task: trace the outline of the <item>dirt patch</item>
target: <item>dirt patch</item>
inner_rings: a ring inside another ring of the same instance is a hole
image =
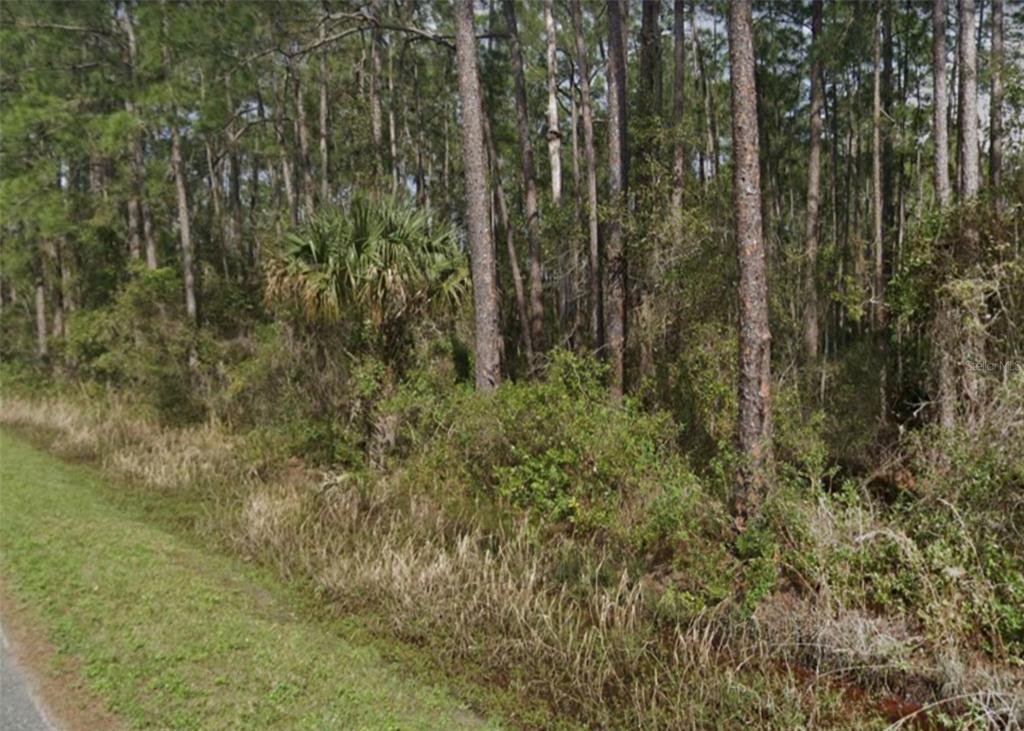
[[[106,708],[102,700],[86,687],[82,677],[80,664],[72,658],[61,656],[48,640],[31,608],[18,600],[0,582],[0,614],[5,635],[10,644],[11,652],[24,672],[33,692],[55,725],[65,731],[120,731],[125,728],[124,724]]]

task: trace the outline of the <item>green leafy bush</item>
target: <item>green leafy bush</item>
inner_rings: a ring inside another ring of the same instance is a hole
[[[197,421],[206,414],[202,396],[196,387],[197,379],[189,366],[190,352],[200,352],[204,361],[210,361],[216,346],[208,335],[189,326],[184,311],[182,283],[177,272],[167,267],[151,271],[139,268],[110,304],[92,311],[80,311],[71,316],[66,346],[66,358],[71,369],[86,378],[127,390],[143,410],[147,410],[169,423],[185,423]]]
[[[396,419],[398,440],[407,455],[412,448],[415,464],[410,470],[423,485],[446,484],[538,517],[542,522],[585,533],[600,532],[641,550],[714,530],[722,508],[707,498],[678,448],[679,430],[666,413],[646,413],[630,400],[616,406],[606,398],[603,364],[562,351],[552,354],[546,378],[537,381],[506,384],[492,394],[481,394],[464,387],[454,387],[444,395],[425,388],[422,380],[414,379],[400,387],[396,396],[381,405],[378,417]]]

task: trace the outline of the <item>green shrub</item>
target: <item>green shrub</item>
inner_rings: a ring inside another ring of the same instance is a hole
[[[654,546],[717,530],[722,507],[707,498],[678,448],[679,430],[666,413],[646,413],[630,399],[618,406],[609,402],[604,384],[604,366],[596,361],[560,351],[552,354],[547,376],[542,380],[506,384],[492,394],[482,394],[458,385],[439,395],[420,378],[408,380],[379,410],[378,419],[391,418],[396,421],[396,449],[406,455],[412,453],[418,478],[425,485],[445,484],[489,500],[497,501],[551,524],[586,533],[601,532],[641,551],[653,550]]]
[[[184,314],[182,286],[178,273],[168,267],[150,271],[139,268],[110,304],[92,311],[79,311],[71,315],[65,353],[69,367],[81,377],[122,389],[131,394],[140,408],[168,423],[182,424],[201,420],[206,413],[201,394],[197,389],[197,374],[189,367],[190,353],[198,352],[202,361],[211,361],[216,346],[208,334],[190,327]]]

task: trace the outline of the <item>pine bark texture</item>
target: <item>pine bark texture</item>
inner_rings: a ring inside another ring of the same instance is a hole
[[[51,333],[53,338],[64,338],[66,334],[65,288],[68,282],[68,273],[64,264],[62,247],[59,240],[51,241],[50,254],[53,263],[54,275],[52,279],[52,324]]]
[[[503,6],[507,29],[514,80],[514,93],[517,135],[519,144],[521,171],[524,189],[528,250],[529,309],[531,340],[535,352],[542,350],[544,317],[542,293],[542,275],[538,197],[534,173],[535,169],[529,122],[524,65],[515,12],[515,0],[504,0]]]
[[[733,203],[740,278],[739,289],[739,330],[738,441],[742,462],[733,499],[733,509],[737,530],[742,530],[757,510],[768,484],[772,454],[771,375],[770,355],[771,339],[769,328],[765,252],[762,230],[757,103],[755,80],[751,0],[734,0],[730,5],[729,26],[734,166],[733,173]]]
[[[175,186],[183,276],[185,291],[186,314],[191,324],[198,325],[198,305],[197,301],[193,245],[191,231],[191,222],[188,204],[187,187],[181,150],[180,132],[177,127],[177,121],[171,123],[171,163]]]
[[[327,53],[326,47],[321,49],[320,58],[319,101],[319,133],[320,181],[320,202],[321,206],[327,205],[329,201],[329,124]],[[326,22],[321,23],[320,42],[324,43],[326,39]]]
[[[696,15],[696,2],[691,7],[691,32],[694,49],[694,56],[698,71],[699,85],[703,100],[704,110],[705,153],[708,159],[707,172],[701,165],[702,175],[709,177],[718,176],[720,160],[718,141],[717,120],[712,92],[706,68],[702,47],[700,43]]]
[[[660,1],[658,2],[642,2],[641,22],[640,67],[639,71],[641,103],[644,114],[657,115],[661,113],[661,53],[659,20],[660,10]],[[629,46],[624,42],[624,49]]]
[[[605,310],[605,326],[610,364],[610,392],[613,399],[622,399],[625,383],[626,291],[627,262],[621,217],[626,214],[627,164],[626,142],[627,138],[625,46],[623,42],[622,10],[618,0],[611,0],[607,6],[608,20],[608,96],[609,116],[608,133],[609,193],[613,208],[607,224],[607,286]]]
[[[314,183],[311,168],[310,146],[305,101],[299,69],[292,63],[290,70],[292,75],[294,98],[294,102],[296,113],[294,127],[299,146],[299,156],[298,165],[302,183],[302,193],[303,207],[308,217],[314,209]]]
[[[459,91],[462,105],[462,130],[467,224],[475,307],[475,377],[477,390],[493,390],[500,382],[501,338],[499,326],[496,266],[494,248],[488,216],[488,187],[482,111],[482,98],[478,71],[476,41],[473,24],[474,15],[473,0],[456,0],[454,7]]]
[[[673,33],[674,42],[673,51],[673,92],[672,125],[674,141],[673,164],[672,215],[681,222],[681,209],[683,201],[685,175],[687,160],[683,126],[685,109],[686,59],[685,48],[686,44],[685,31],[686,0],[674,0]],[[681,230],[677,227],[677,235],[681,235]]]
[[[498,168],[500,164],[495,155],[491,155],[495,165],[494,180],[496,210],[499,226],[504,232],[516,306],[521,328],[521,338],[525,354],[528,362],[532,363],[534,358],[525,291],[515,243],[515,233],[510,221],[506,196]]]
[[[544,0],[544,14],[546,39],[547,87],[547,139],[551,180],[552,203],[557,207],[561,201],[562,185],[561,158],[561,143],[562,137],[560,131],[557,94],[558,90],[557,73],[558,75],[556,25],[553,8],[553,0]]]
[[[992,27],[991,58],[992,80],[990,118],[990,169],[990,184],[995,190],[997,208],[1002,208],[998,190],[1002,182],[1003,130],[1002,108],[1004,93],[1004,0],[993,0],[992,9]]]
[[[589,67],[580,0],[571,0],[572,19],[574,31],[580,91],[584,158],[586,171],[588,231],[588,276],[590,303],[590,325],[591,345],[596,351],[603,347],[603,274],[601,265],[599,231],[596,160],[592,101],[589,77]]]
[[[808,183],[805,230],[804,305],[804,350],[807,364],[812,365],[818,360],[819,334],[817,285],[819,211],[821,192],[821,148],[823,89],[820,39],[822,16],[822,0],[814,0],[812,7],[812,33],[810,83],[810,145],[808,163]]]
[[[48,338],[46,320],[46,305],[45,282],[42,272],[42,263],[37,261],[36,268],[37,268],[35,286],[35,300],[36,348],[39,359],[45,361],[49,355]]]
[[[178,221],[180,247],[186,311],[186,315],[190,325],[194,326],[198,325],[198,301],[196,291],[196,281],[190,212],[188,202],[187,184],[178,119],[179,113],[176,102],[172,101],[170,122],[171,144],[170,165],[176,193],[176,210]],[[162,50],[164,72],[170,74],[172,63],[170,49],[166,42]],[[167,6],[165,2],[162,6],[163,33],[167,35]],[[190,362],[195,361],[194,350],[190,354]]]
[[[371,136],[374,147],[377,153],[378,169],[378,179],[387,168],[386,161],[386,151],[383,145],[383,114],[381,102],[380,79],[382,74],[380,52],[380,46],[382,42],[382,35],[379,25],[381,0],[371,0],[370,11],[375,21],[371,34],[370,53],[370,71],[369,96],[371,124]]]
[[[872,154],[872,181],[873,247],[874,265],[872,285],[872,310],[874,323],[877,328],[882,326],[884,308],[883,233],[883,209],[882,132],[882,77],[881,54],[882,18],[882,2],[877,0],[874,33],[874,71],[872,127],[873,131]]]
[[[129,246],[131,259],[141,259],[143,242],[145,242],[145,252],[147,268],[152,270],[158,267],[155,237],[149,211],[145,199],[145,165],[142,138],[143,131],[140,129],[133,132],[130,147],[131,183],[133,188],[127,204],[128,210]],[[125,98],[124,104],[126,113],[134,119],[137,111],[134,99],[134,95],[137,89],[138,69],[138,44],[130,1],[122,5],[120,21],[126,37],[131,88]]]
[[[949,204],[951,197],[951,191],[949,173],[949,152],[947,114],[948,101],[947,94],[946,61],[946,15],[945,0],[933,0],[933,82],[934,88],[933,111],[933,119],[935,154],[934,182],[937,201],[943,207]]]
[[[962,203],[976,198],[980,185],[977,96],[977,50],[975,38],[975,0],[959,0],[959,39],[958,43],[959,65],[959,93],[961,100],[960,132],[962,169],[959,194]]]

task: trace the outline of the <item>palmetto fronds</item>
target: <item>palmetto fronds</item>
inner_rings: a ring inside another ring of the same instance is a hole
[[[270,305],[289,303],[298,305],[305,317],[313,321],[335,322],[349,317],[368,321],[376,328],[388,331],[402,328],[416,316],[455,308],[467,292],[469,282],[465,256],[459,249],[453,229],[430,221],[430,212],[393,198],[374,200],[356,198],[346,210],[326,210],[313,217],[297,231],[287,235],[285,251],[267,264],[266,299]]]

